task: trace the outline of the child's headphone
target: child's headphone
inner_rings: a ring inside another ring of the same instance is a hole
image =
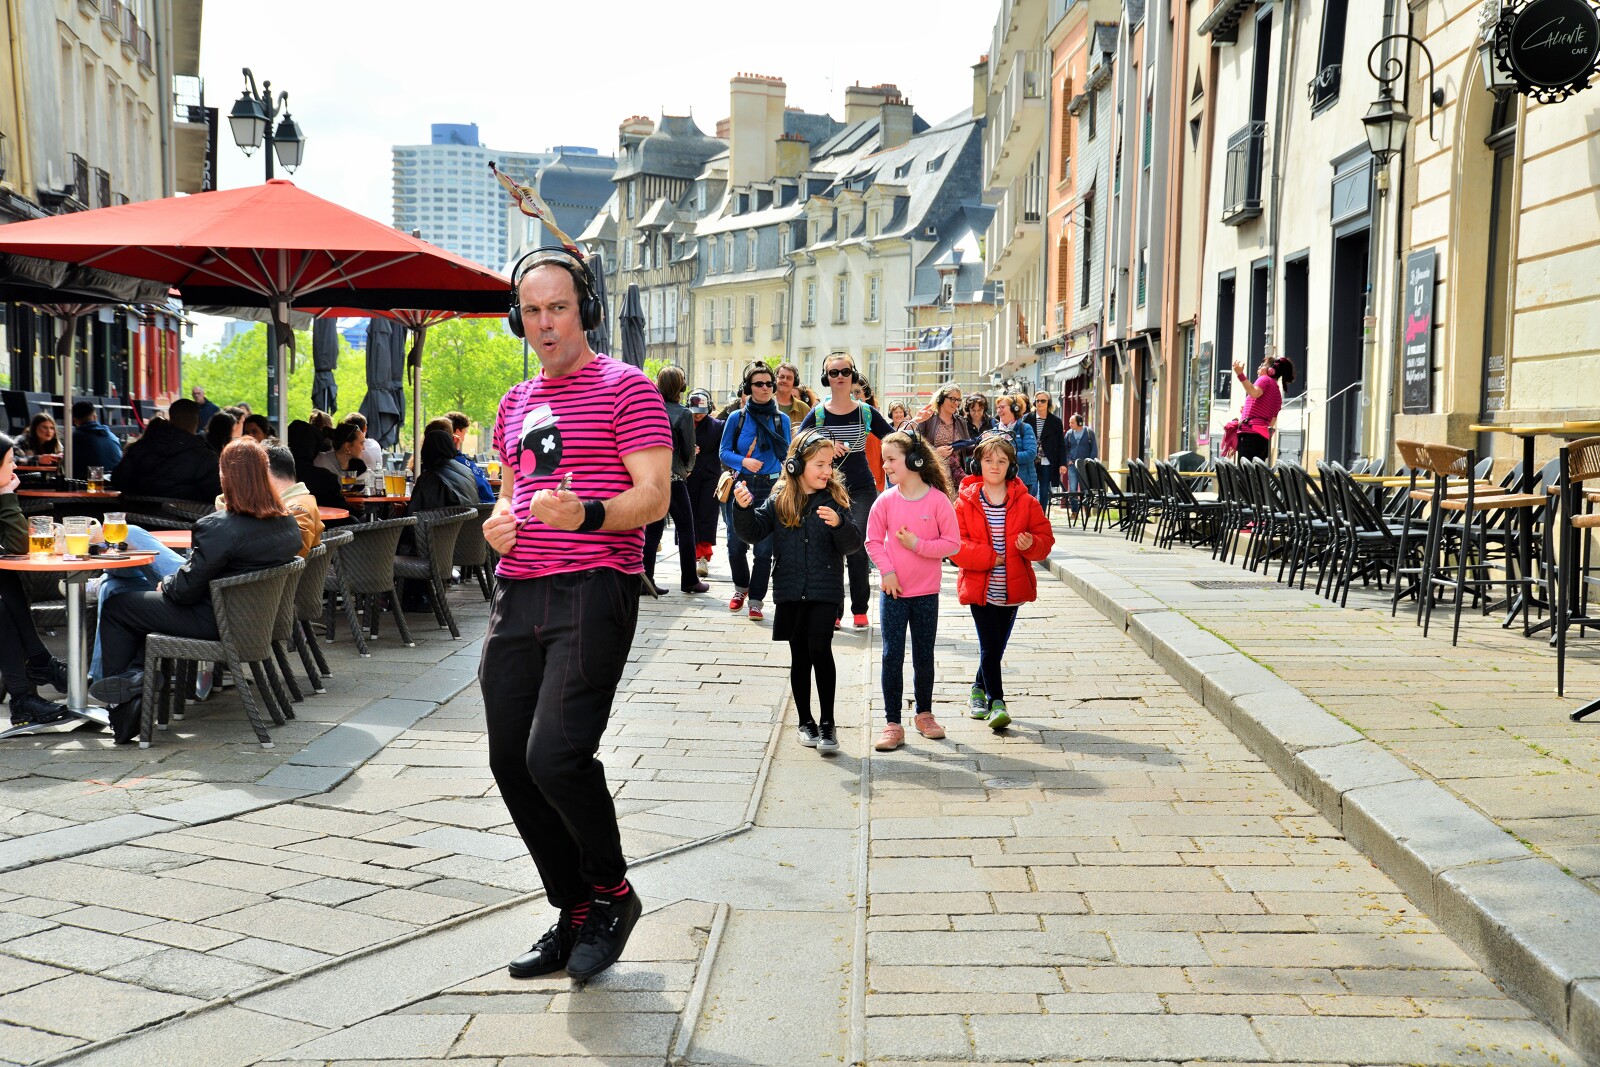
[[[905,460],[908,467],[915,471],[920,472],[926,467],[927,463],[922,446],[925,442],[919,443],[917,439],[918,435],[907,435],[911,438],[912,444],[906,451]]]
[[[852,383],[858,383],[862,381],[861,377],[854,363],[854,358],[847,353],[836,353],[829,355],[823,362],[823,368],[820,378],[820,385],[825,389],[831,389],[829,373],[825,364],[835,358],[844,358],[850,361],[850,373]]]
[[[507,316],[508,327],[514,336],[521,339],[526,336],[521,312],[519,291],[523,267],[531,258],[542,255],[563,255],[569,258],[575,266],[567,266],[557,261],[573,278],[579,299],[580,322],[585,332],[595,330],[603,321],[604,309],[597,295],[597,285],[589,265],[578,253],[562,245],[548,245],[539,247],[523,255],[513,268],[509,310]]]
[[[806,465],[805,452],[817,440],[831,440],[819,430],[807,427],[799,436],[795,438],[783,463],[783,470],[789,478],[799,478]]]
[[[992,431],[983,435],[980,444],[984,441],[993,440],[1000,440],[1011,446],[1011,455],[1008,459],[1008,469],[1005,477],[1007,481],[1015,480],[1020,474],[1019,466],[1015,456],[1015,445],[1010,441],[1010,436],[1002,431]],[[974,459],[979,469],[977,473],[982,474],[981,466],[982,459],[975,454]]]

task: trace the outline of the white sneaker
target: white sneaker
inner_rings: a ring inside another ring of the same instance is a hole
[[[696,567],[697,575],[702,578],[707,577],[709,572],[709,561],[702,559],[697,560]]]

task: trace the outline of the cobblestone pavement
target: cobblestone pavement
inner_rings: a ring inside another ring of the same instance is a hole
[[[1518,625],[1504,631],[1500,619],[1464,610],[1459,645],[1450,646],[1450,612],[1436,612],[1429,636],[1424,637],[1408,601],[1392,619],[1388,594],[1355,585],[1344,610],[1308,590],[1289,590],[1259,575],[1211,561],[1207,551],[1163,550],[1128,543],[1118,535],[1077,532],[1063,537],[1057,548],[1096,563],[1143,589],[1269,669],[1414,769],[1459,796],[1533,850],[1600,890],[1600,720],[1572,724],[1567,712],[1600,693],[1600,644],[1574,636],[1569,648],[1567,700],[1555,696],[1555,656],[1544,635],[1526,639]],[[1230,588],[1201,588],[1196,581],[1240,582]]]
[[[940,645],[939,712],[951,738],[867,757],[877,715],[875,643],[850,631],[840,634],[842,754],[827,760],[772,731],[784,699],[784,654],[767,627],[728,614],[716,596],[649,601],[604,755],[647,912],[622,964],[580,989],[562,977],[515,983],[503,965],[551,920],[489,780],[475,686],[391,737],[333,789],[0,874],[0,1062],[187,1064],[574,1064],[1053,1063],[1575,1064],[1579,1062],[1147,657],[1062,585],[1042,575],[1040,603],[1025,609],[1009,657],[1013,727],[1002,737],[960,714],[976,644],[949,582]],[[424,634],[418,652],[448,640]]]

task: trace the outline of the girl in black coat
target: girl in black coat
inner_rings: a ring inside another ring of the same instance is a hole
[[[752,510],[753,495],[742,481],[735,484],[733,519],[737,536],[753,544],[772,536],[774,562],[773,597],[776,604],[773,639],[789,641],[791,653],[790,682],[799,718],[798,741],[825,754],[838,752],[834,720],[835,665],[830,642],[843,604],[844,556],[862,548],[862,537],[854,524],[841,518],[849,514],[850,498],[834,465],[834,442],[812,428],[795,437],[784,465],[784,481],[759,508]],[[821,721],[812,721],[810,695],[812,673],[816,676]]]
[[[711,402],[709,394],[701,389],[690,394],[688,408],[693,417],[696,449],[696,462],[685,480],[692,507],[698,577],[706,577],[714,549],[720,505],[714,494],[722,469],[718,456],[725,423],[710,413]]]

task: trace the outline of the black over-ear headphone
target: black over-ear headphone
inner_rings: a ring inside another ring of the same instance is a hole
[[[739,391],[739,396],[750,396],[750,380],[754,373],[765,372],[772,376],[775,384],[776,380],[776,375],[764,361],[757,360],[752,362],[745,367],[742,376],[741,384]]]
[[[912,470],[920,472],[927,464],[923,451],[917,440],[920,434],[907,434],[911,441],[911,445],[906,451],[905,459],[907,464]]]
[[[846,353],[833,353],[823,360],[823,368],[820,378],[820,383],[823,388],[827,389],[831,388],[829,373],[826,367],[826,363],[836,358],[844,358],[850,361],[850,371],[852,383],[859,383],[862,379],[854,363],[854,358]]]
[[[807,427],[792,443],[789,453],[785,458],[783,468],[789,478],[798,478],[803,471],[806,464],[805,452],[816,439],[827,440],[826,436],[814,427]]]
[[[512,284],[510,306],[507,318],[509,328],[514,336],[523,339],[526,335],[521,313],[519,291],[524,264],[534,257],[554,254],[567,256],[576,266],[576,270],[568,269],[578,290],[580,321],[585,332],[596,329],[603,320],[604,309],[597,295],[597,285],[589,265],[579,254],[562,245],[545,245],[528,252],[518,260],[511,274]]]

